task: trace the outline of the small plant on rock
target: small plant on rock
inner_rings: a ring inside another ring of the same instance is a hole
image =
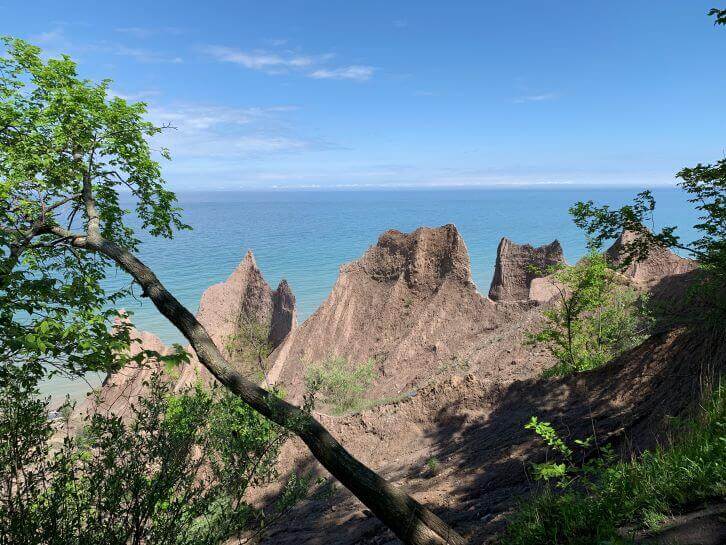
[[[426,466],[428,470],[429,476],[434,476],[438,474],[440,467],[440,461],[434,456],[431,457],[426,460]]]
[[[272,346],[269,340],[269,324],[256,321],[252,319],[244,319],[238,326],[237,332],[228,337],[225,347],[228,355],[239,368],[247,375],[259,381],[264,379],[266,371],[266,361],[272,351]]]
[[[312,364],[307,371],[305,378],[309,398],[315,398],[319,393],[324,403],[331,405],[335,414],[340,414],[358,409],[363,405],[363,397],[375,377],[375,362],[372,358],[360,364],[352,364],[347,358],[340,356],[331,356],[321,362]]]

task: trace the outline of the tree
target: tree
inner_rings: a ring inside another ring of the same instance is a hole
[[[97,413],[88,416],[81,433],[71,434],[68,428],[71,409],[67,404],[61,412],[66,418],[49,422],[46,402],[40,398],[37,391],[14,381],[0,387],[0,543],[115,545],[151,543],[158,545],[214,545],[232,538],[240,538],[242,531],[255,532],[258,520],[263,530],[269,517],[280,517],[307,489],[307,478],[289,480],[282,502],[268,516],[245,503],[244,494],[249,487],[275,479],[275,462],[286,432],[245,405],[240,399],[221,390],[195,386],[175,395],[160,373],[154,374],[148,384],[148,395],[132,406],[127,418]],[[54,434],[64,434],[62,444],[50,440]]]
[[[726,9],[712,8],[708,14],[715,17],[714,23],[716,25],[726,25]]]
[[[649,317],[643,312],[644,300],[634,289],[619,282],[616,272],[610,268],[605,255],[593,250],[575,266],[561,267],[551,272],[551,280],[556,292],[553,307],[544,311],[545,323],[539,332],[530,336],[530,343],[545,343],[557,360],[557,364],[547,371],[546,375],[560,375],[592,369],[601,365],[643,341],[649,324]]]
[[[690,196],[688,200],[701,214],[699,223],[693,226],[702,236],[690,244],[684,244],[676,233],[676,226],[665,227],[657,232],[653,230],[653,216],[656,204],[651,191],[644,191],[638,194],[632,204],[616,209],[607,206],[596,206],[593,201],[576,203],[570,210],[578,226],[584,229],[596,247],[606,240],[615,238],[625,230],[637,233],[638,237],[624,248],[626,255],[622,265],[626,267],[632,262],[644,259],[653,247],[672,248],[686,252],[697,259],[703,276],[696,287],[699,303],[710,309],[709,317],[721,321],[726,315],[726,159],[721,159],[712,164],[699,164],[691,168],[684,168],[675,175],[682,180],[678,185]],[[726,25],[726,11],[713,8],[708,14],[715,17],[715,25]]]
[[[464,543],[463,539],[430,511],[357,460],[311,415],[244,378],[230,366],[205,329],[134,254],[140,242],[124,219],[129,212],[119,205],[119,189],[130,191],[141,227],[153,236],[172,237],[175,230],[185,229],[174,194],[165,188],[159,164],[155,159],[148,139],[163,129],[145,120],[146,109],[143,103],[130,104],[119,98],[108,99],[108,80],[96,84],[78,77],[75,63],[67,56],[43,62],[38,48],[17,39],[6,39],[7,53],[0,61],[0,222],[2,321],[24,334],[18,348],[19,363],[33,359],[37,370],[43,367],[36,356],[42,353],[47,361],[57,348],[48,345],[52,337],[63,341],[72,369],[120,363],[113,355],[123,340],[109,332],[107,302],[119,294],[106,294],[100,283],[111,266],[127,272],[162,314],[187,338],[201,362],[219,382],[256,411],[299,436],[322,465],[380,518],[406,544]],[[51,312],[50,325],[42,327],[47,306]],[[42,289],[34,292],[33,283],[39,283]],[[17,342],[18,337],[8,337],[8,342]],[[168,159],[167,149],[158,153]],[[92,323],[90,333],[82,329]]]
[[[645,259],[654,247],[672,248],[686,252],[697,259],[702,274],[696,286],[697,301],[711,310],[709,316],[720,321],[726,313],[726,158],[714,164],[685,168],[676,174],[682,181],[678,184],[691,196],[688,200],[701,212],[700,221],[694,227],[702,236],[690,244],[684,244],[676,233],[676,226],[665,227],[658,231],[653,230],[653,216],[656,202],[649,190],[639,193],[632,204],[616,209],[606,206],[596,206],[593,201],[576,203],[571,209],[576,224],[585,230],[594,246],[599,246],[606,240],[616,238],[622,231],[631,231],[639,235],[624,247],[625,258],[622,263],[623,268],[633,262]]]

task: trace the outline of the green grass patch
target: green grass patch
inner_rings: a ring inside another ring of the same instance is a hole
[[[340,356],[331,356],[320,362],[315,363],[308,367],[305,378],[308,394],[314,396],[319,395],[324,403],[330,406],[334,414],[339,415],[359,410],[366,407],[367,403],[364,396],[376,376],[375,361],[372,357],[363,363],[352,363],[347,358]]]
[[[639,529],[656,527],[678,507],[726,496],[726,387],[720,386],[710,397],[698,418],[678,430],[678,437],[667,446],[648,451],[636,459],[609,465],[588,464],[589,469],[573,478],[576,471],[567,471],[565,486],[561,486],[562,480],[555,487],[548,481],[541,492],[521,505],[517,513],[511,518],[509,527],[500,542],[513,545],[532,545],[543,544],[576,545],[624,542],[617,529],[627,526]]]

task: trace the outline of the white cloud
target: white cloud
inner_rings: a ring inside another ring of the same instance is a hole
[[[238,64],[247,68],[256,70],[279,69],[296,69],[305,68],[322,62],[332,57],[332,55],[323,55],[315,57],[297,54],[289,52],[283,53],[268,52],[263,50],[244,51],[226,46],[205,46],[203,51],[217,60],[223,62]]]
[[[136,38],[143,39],[158,35],[179,35],[184,33],[183,29],[175,27],[160,27],[156,28],[152,27],[122,27],[114,29],[115,32],[132,36]]]
[[[108,90],[108,94],[113,97],[117,97],[131,102],[139,101],[156,96],[160,94],[158,90],[143,90],[131,93],[125,93],[120,91],[112,88]]]
[[[513,102],[518,103],[536,102],[549,101],[559,98],[559,95],[556,93],[550,92],[546,93],[522,96],[514,99]]]
[[[127,57],[143,63],[172,63],[177,64],[184,61],[181,56],[144,48],[128,46],[122,43],[107,41],[99,41],[83,43],[79,43],[69,38],[63,26],[59,26],[52,30],[31,36],[30,41],[41,46],[44,50],[45,55],[54,57],[63,54],[79,55],[89,53],[113,55]]]
[[[109,46],[109,51],[115,55],[129,57],[143,63],[169,63],[178,64],[183,62],[183,60],[180,56],[170,55],[142,48],[129,47],[121,44],[113,44]]]
[[[251,50],[243,50],[227,46],[213,45],[202,47],[201,51],[218,61],[235,64],[253,70],[258,70],[272,75],[290,73],[299,73],[314,79],[329,79],[363,81],[370,79],[375,72],[375,68],[366,65],[330,66],[330,62],[335,56],[334,54],[306,55],[293,50],[277,51],[271,51],[259,49]],[[285,41],[272,41],[284,45]]]
[[[362,65],[352,65],[350,66],[342,67],[331,69],[324,68],[316,70],[310,73],[309,76],[315,79],[333,79],[344,80],[365,81],[371,78],[375,71],[374,67]]]
[[[169,105],[150,105],[148,117],[153,123],[170,127],[154,137],[152,144],[155,149],[169,148],[173,159],[170,163],[162,162],[166,178],[173,184],[190,185],[196,187],[211,180],[223,185],[250,171],[251,166],[261,161],[277,162],[283,157],[334,148],[329,143],[321,139],[303,134],[292,123],[288,115],[298,108],[289,104],[266,107],[239,108],[189,103],[180,103]]]

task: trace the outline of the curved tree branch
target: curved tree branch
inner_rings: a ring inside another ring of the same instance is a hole
[[[87,236],[71,233],[55,227],[53,233],[71,238],[73,246],[102,254],[111,259],[132,276],[161,313],[188,339],[201,362],[215,378],[259,413],[294,433],[303,440],[317,460],[390,528],[404,543],[416,545],[463,545],[466,541],[428,509],[380,476],[351,455],[314,417],[246,379],[231,367],[195,316],[168,291],[149,268],[129,251],[89,231]]]

